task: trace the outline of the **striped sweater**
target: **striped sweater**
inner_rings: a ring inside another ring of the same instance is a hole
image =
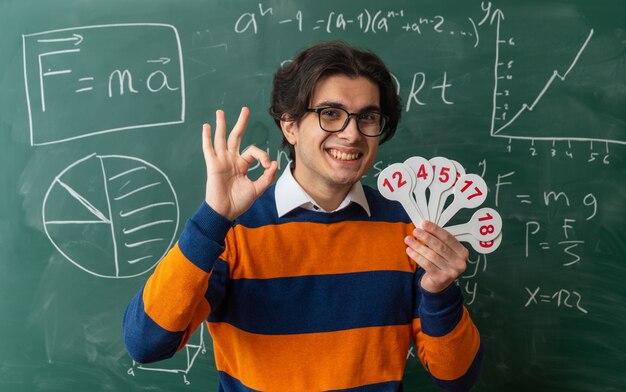
[[[130,354],[137,362],[146,363],[168,358],[183,347],[200,323],[206,322],[213,341],[220,391],[400,391],[407,355],[411,342],[415,343],[419,358],[436,383],[449,390],[468,390],[478,377],[482,355],[480,337],[465,308],[459,286],[453,285],[437,295],[420,289],[419,282],[423,272],[406,254],[403,240],[414,228],[399,203],[387,201],[370,187],[363,187],[371,210],[371,217],[356,203],[334,213],[317,212],[299,208],[278,219],[272,185],[234,224],[204,204],[187,223],[179,240],[159,264],[145,285],[128,305],[124,319],[125,343]]]

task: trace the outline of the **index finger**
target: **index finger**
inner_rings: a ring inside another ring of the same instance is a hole
[[[430,221],[424,220],[421,225],[422,229],[428,232],[434,236],[442,242],[459,255],[461,255],[467,252],[467,249],[451,234],[443,228]]]
[[[256,146],[250,145],[242,152],[240,156],[250,165],[255,161],[259,161],[265,169],[270,166],[271,162],[269,155],[266,151],[262,150]]]

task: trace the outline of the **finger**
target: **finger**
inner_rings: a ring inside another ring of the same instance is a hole
[[[277,171],[278,165],[278,161],[272,161],[269,166],[269,167],[265,169],[263,174],[253,183],[255,188],[256,194],[259,195],[263,193],[273,182]]]
[[[407,246],[407,254],[421,266],[427,270],[435,268],[438,270],[443,270],[446,266],[446,261],[434,251],[422,243],[411,236],[408,236],[404,239]]]
[[[266,151],[262,150],[256,146],[250,145],[243,151],[240,156],[250,165],[255,161],[259,161],[263,167],[267,169],[270,165],[271,161],[269,155]]]
[[[437,225],[432,222],[428,221],[423,221],[421,227],[424,231],[428,232],[434,236],[447,246],[451,250],[457,255],[462,256],[466,259],[468,252],[466,248],[451,234],[446,230]]]
[[[413,234],[417,240],[427,248],[434,253],[440,256],[444,259],[452,259],[458,257],[447,244],[443,242],[432,234],[420,228],[414,228]]]
[[[444,260],[422,244],[413,239],[417,244],[417,251],[412,247],[407,247],[406,253],[425,271],[420,282],[422,288],[430,292],[436,293],[442,291],[458,278],[464,269],[458,269],[452,268],[446,260]],[[431,255],[433,259],[429,258]]]
[[[209,155],[210,155],[214,154],[213,147],[211,140],[211,128],[209,124],[205,123],[204,125],[203,123],[202,136],[202,145],[203,153],[205,157],[205,159],[209,157]]]
[[[216,152],[223,151],[226,147],[226,126],[225,115],[223,110],[216,110],[216,120],[214,145],[214,149]]]
[[[420,254],[411,248],[407,248],[406,251],[407,255],[414,261],[422,268],[427,272],[432,274],[436,274],[440,269],[437,265],[431,262]]]
[[[247,126],[248,121],[249,117],[249,109],[243,106],[240,112],[239,117],[228,138],[227,146],[230,151],[239,151],[240,146],[243,135]]]

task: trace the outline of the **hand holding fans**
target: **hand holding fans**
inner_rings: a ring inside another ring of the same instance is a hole
[[[378,189],[385,198],[400,202],[416,227],[420,226],[422,220],[429,220],[445,228],[460,241],[468,243],[477,252],[485,254],[490,253],[497,249],[502,239],[502,220],[498,212],[491,208],[482,208],[476,211],[467,223],[446,227],[447,223],[463,208],[473,209],[479,207],[486,199],[488,190],[485,181],[477,174],[465,174],[465,170],[458,162],[442,157],[435,157],[429,160],[422,157],[411,157],[403,163],[394,163],[383,170],[378,177]],[[452,201],[446,205],[447,199],[452,195]]]

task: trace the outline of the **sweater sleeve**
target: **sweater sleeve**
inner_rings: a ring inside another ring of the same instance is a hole
[[[422,289],[420,283],[424,271],[419,268],[416,272],[416,281],[415,290],[417,290],[413,324],[413,337],[417,346],[418,356],[420,360],[433,379],[435,383],[447,390],[454,391],[468,391],[474,386],[479,376],[482,360],[482,347],[479,333],[463,303],[463,298],[460,288],[455,284],[450,285],[447,289],[440,293],[434,294]]]
[[[126,309],[123,321],[123,333],[127,350],[133,359],[140,363],[148,363],[168,358],[185,345],[195,330],[208,316],[211,310],[211,298],[219,298],[208,289],[223,290],[224,286],[220,283],[228,273],[225,263],[217,260],[224,250],[224,239],[232,225],[231,221],[220,215],[204,203],[188,221],[178,241],[161,261],[144,286],[132,299]]]

